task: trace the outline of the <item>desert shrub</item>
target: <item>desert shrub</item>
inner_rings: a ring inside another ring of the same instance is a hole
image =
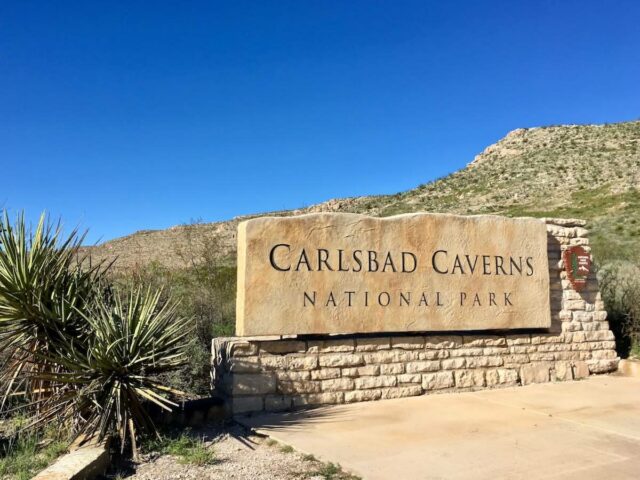
[[[205,242],[191,244],[191,251],[183,251],[184,256],[189,255],[189,261],[185,262],[187,268],[171,270],[154,263],[131,271],[114,273],[114,282],[119,285],[144,285],[154,288],[161,288],[181,303],[181,313],[191,319],[192,329],[188,339],[188,363],[181,368],[163,376],[163,380],[173,387],[186,392],[193,397],[210,395],[210,368],[211,342],[214,337],[234,335],[235,318],[236,270],[235,265],[226,265],[217,255],[217,241],[208,238]]]
[[[70,428],[72,437],[102,438],[113,434],[120,438],[122,450],[127,442],[137,454],[136,441],[139,431],[156,432],[147,410],[149,403],[170,411],[176,397],[183,396],[182,392],[164,385],[160,378],[186,364],[188,339],[192,329],[190,319],[180,314],[178,304],[158,290],[144,289],[131,285],[123,286],[124,293],[108,284],[105,270],[100,267],[81,266],[74,260],[82,238],[74,231],[64,240],[59,225],[54,229],[43,215],[32,233],[21,214],[13,225],[5,214],[0,225],[0,351],[7,352],[5,362],[0,365],[0,376],[4,390],[4,399],[22,397],[24,402],[15,408],[31,416],[23,432],[41,432],[54,421]],[[0,404],[0,414],[10,414],[8,401]]]
[[[0,412],[21,391],[25,400],[35,406],[50,393],[42,384],[40,374],[56,370],[59,366],[49,362],[47,358],[61,341],[71,337],[80,345],[84,340],[86,329],[80,313],[101,295],[104,271],[100,266],[84,269],[76,262],[76,252],[84,237],[74,230],[64,239],[60,223],[54,227],[43,214],[34,231],[27,227],[24,215],[20,214],[13,224],[5,212],[0,222],[0,350],[4,356],[0,371],[0,384],[3,390],[0,402]]]
[[[640,357],[640,264],[620,261],[610,263],[600,268],[599,273],[600,287],[608,314],[608,318],[611,328],[615,333],[618,351],[621,356],[625,357],[630,354]]]

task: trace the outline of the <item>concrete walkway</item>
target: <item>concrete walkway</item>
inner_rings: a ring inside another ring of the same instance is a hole
[[[614,480],[640,478],[640,379],[600,375],[587,380],[467,393],[435,395],[335,406],[304,412],[264,415],[239,419],[244,424],[300,451],[310,453],[323,460],[338,463],[345,469],[366,479],[598,479]]]

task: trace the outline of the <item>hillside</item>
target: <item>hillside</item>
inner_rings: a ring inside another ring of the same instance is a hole
[[[467,214],[495,214],[511,216],[578,217],[589,221],[595,255],[601,259],[640,257],[640,121],[606,125],[570,126],[556,126],[514,130],[501,140],[485,149],[465,168],[448,176],[402,193],[332,200],[307,208],[269,214],[286,215],[325,211],[351,212],[382,216],[419,211]],[[180,268],[198,260],[192,256],[204,246],[218,253],[228,265],[235,262],[235,230],[242,217],[225,222],[172,227],[166,230],[137,232],[87,249],[93,260],[116,260],[116,268],[128,269],[154,262],[170,268]]]

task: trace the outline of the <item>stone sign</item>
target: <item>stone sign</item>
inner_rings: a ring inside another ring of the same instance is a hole
[[[443,331],[538,328],[550,328],[549,275],[545,221],[529,218],[508,218],[493,216],[461,216],[438,214],[408,214],[385,218],[376,218],[353,214],[322,213],[290,217],[263,217],[242,222],[238,229],[238,284],[236,333],[241,336],[386,332]]]

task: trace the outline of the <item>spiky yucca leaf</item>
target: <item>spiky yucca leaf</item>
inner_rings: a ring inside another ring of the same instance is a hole
[[[186,363],[187,338],[191,331],[191,320],[179,315],[176,303],[160,304],[161,292],[137,289],[124,296],[116,293],[113,298],[97,302],[97,307],[88,314],[82,314],[89,326],[85,349],[74,348],[73,342],[68,338],[64,347],[56,349],[57,354],[47,359],[63,367],[60,371],[43,373],[34,376],[53,386],[55,391],[43,404],[43,415],[36,422],[45,422],[52,418],[79,419],[77,432],[101,438],[114,431],[121,440],[122,449],[128,439],[136,453],[136,433],[140,430],[155,432],[155,427],[144,405],[150,402],[168,411],[177,405],[174,400],[184,394],[161,384],[157,376],[176,369]]]
[[[93,303],[94,297],[100,293],[98,287],[105,271],[101,266],[82,270],[76,260],[77,251],[84,237],[74,230],[63,239],[60,222],[54,226],[48,220],[45,214],[41,215],[35,231],[28,228],[23,214],[19,214],[13,225],[5,211],[0,220],[0,351],[4,357],[4,363],[0,367],[0,384],[2,388],[0,403],[0,412],[5,408],[8,397],[19,392],[36,406],[44,395],[51,393],[46,386],[32,374],[59,369],[45,359],[59,341],[69,338],[81,343],[86,333],[86,323],[78,313]]]

